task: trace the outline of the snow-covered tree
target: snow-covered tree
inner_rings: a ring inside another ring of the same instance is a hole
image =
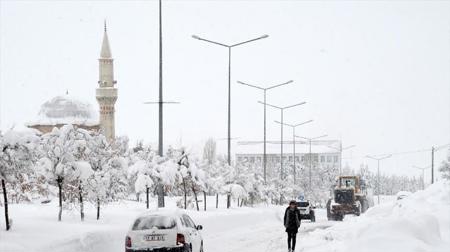
[[[216,194],[216,208],[218,208],[219,193],[221,193],[221,189],[225,184],[225,180],[224,174],[229,171],[225,171],[229,166],[224,158],[218,158],[211,164],[209,159],[204,159],[200,166],[205,172],[205,180],[207,184],[207,189],[209,194]]]
[[[216,160],[216,142],[213,138],[209,138],[206,142],[203,149],[203,159],[210,165],[214,164]]]
[[[97,132],[92,132],[89,140],[87,144],[86,154],[84,160],[88,162],[92,167],[93,173],[87,180],[88,199],[97,206],[97,219],[100,219],[100,205],[105,203],[119,199],[127,198],[128,188],[128,183],[126,173],[127,165],[126,157],[128,145],[128,138],[117,138],[111,142],[107,141],[105,136]]]
[[[71,125],[65,125],[60,128],[55,128],[50,132],[42,136],[41,147],[42,157],[37,164],[49,183],[56,184],[58,188],[59,206],[58,221],[61,221],[64,197],[70,199],[79,197],[79,188],[78,186],[80,182],[76,175],[79,174],[76,168],[75,162],[84,157],[84,151],[86,148],[86,139],[88,138],[89,132],[75,127]],[[63,187],[65,183],[67,186],[65,195],[63,195]]]
[[[130,157],[131,163],[130,167],[128,170],[128,176],[134,185],[134,190],[137,195],[143,192],[146,192],[147,206],[148,207],[150,189],[159,185],[161,185],[164,191],[170,190],[170,188],[174,186],[178,177],[178,168],[175,161],[167,157],[160,157],[153,152],[148,146],[147,148],[138,148],[136,152],[131,153]]]
[[[10,230],[10,222],[8,212],[8,204],[6,183],[22,182],[24,177],[29,176],[26,174],[33,174],[31,167],[35,159],[36,141],[37,139],[35,135],[29,132],[23,133],[13,131],[9,131],[4,135],[0,135],[0,177],[4,200],[5,214],[6,230]]]
[[[131,164],[128,170],[128,178],[131,183],[138,200],[141,193],[146,193],[147,207],[149,209],[149,197],[150,189],[154,186],[155,182],[155,174],[153,164],[153,159],[155,155],[150,148],[146,148],[145,149],[141,142],[137,147],[135,147],[130,155],[130,160]]]
[[[93,174],[93,172],[91,166],[88,162],[84,161],[76,161],[72,163],[72,167],[73,173],[72,171],[71,177],[78,185],[77,184],[78,190],[78,198],[80,209],[81,222],[82,221],[84,221],[84,199],[87,194],[88,190],[84,189],[86,188],[84,187],[88,185],[88,181]]]
[[[244,187],[238,184],[232,184],[232,183],[223,186],[222,190],[233,199],[242,199],[242,200],[246,199],[247,195],[248,195],[247,192]],[[239,204],[239,200],[238,201],[238,206],[240,206]],[[229,206],[228,207],[229,209]]]
[[[450,180],[450,147],[447,154],[447,160],[444,160],[441,165],[439,169],[442,175],[442,178],[449,180]]]

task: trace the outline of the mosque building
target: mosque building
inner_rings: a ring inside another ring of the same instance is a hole
[[[96,90],[96,99],[99,105],[98,113],[92,105],[79,99],[72,97],[67,93],[53,98],[42,104],[36,118],[31,122],[27,124],[28,127],[36,129],[43,133],[48,133],[55,127],[59,128],[67,124],[71,124],[77,127],[89,130],[101,131],[109,141],[115,139],[115,103],[118,97],[118,91],[115,86],[113,62],[106,26],[105,24],[102,44],[99,62],[99,76],[98,87]]]

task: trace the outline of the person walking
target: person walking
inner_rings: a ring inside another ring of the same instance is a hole
[[[298,230],[301,224],[301,218],[299,209],[297,207],[297,203],[295,200],[291,200],[285,212],[284,219],[284,225],[286,229],[286,231],[288,235],[288,252],[294,252],[295,250],[296,240],[296,236],[298,232]]]

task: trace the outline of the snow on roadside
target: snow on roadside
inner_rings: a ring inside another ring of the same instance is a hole
[[[439,182],[400,201],[387,202],[370,209],[367,213],[359,217],[347,216],[343,222],[327,222],[326,210],[316,208],[317,222],[302,221],[296,251],[307,252],[341,252],[346,251],[370,252],[417,251],[434,252],[447,251],[450,246],[450,182]],[[0,252],[29,251],[76,252],[116,252],[123,251],[125,234],[135,217],[145,211],[145,203],[127,201],[120,204],[110,204],[102,208],[102,217],[99,221],[95,220],[95,206],[86,205],[86,220],[81,224],[78,211],[64,211],[62,222],[56,221],[57,211],[57,202],[43,205],[39,204],[11,204],[11,215],[14,220],[13,229],[7,232],[0,228]],[[206,251],[223,252],[278,252],[287,251],[286,236],[282,223],[285,206],[263,206],[252,208],[238,208],[233,202],[233,209],[226,209],[226,197],[220,197],[219,209],[215,209],[214,196],[207,199],[211,204],[207,212],[190,210],[188,212],[197,224],[203,225],[202,233]],[[177,198],[169,198],[167,202],[168,208],[175,208]],[[156,206],[156,197],[151,202],[151,206]],[[0,218],[0,227],[4,224]]]
[[[367,213],[358,218],[352,218],[324,230],[316,230],[302,237],[299,251],[309,251],[313,252],[324,251],[362,251],[366,252],[430,251],[436,252],[447,251],[450,247],[450,181],[441,181],[432,185],[423,191],[419,191],[404,199],[383,204],[369,209]]]
[[[84,222],[80,222],[79,212],[75,209],[71,211],[64,211],[62,223],[57,221],[57,200],[47,204],[11,204],[10,209],[14,224],[10,231],[1,230],[4,224],[0,218],[0,251],[11,252],[33,251],[38,252],[48,251],[57,252],[118,252],[124,250],[124,237],[133,220],[139,215],[146,211],[144,202],[125,201],[121,203],[112,203],[103,207],[101,213],[102,217],[98,222],[95,218],[95,207],[87,203],[85,207],[86,218]],[[238,208],[235,201],[232,205],[232,209],[226,209],[226,196],[220,196],[219,209],[215,209],[215,196],[207,197],[210,204],[207,212],[202,211],[188,210],[189,214],[197,224],[201,224],[204,228],[202,232],[207,251],[226,252],[236,251],[245,243],[247,247],[258,246],[263,249],[266,245],[267,230],[272,230],[273,239],[278,240],[285,233],[280,222],[277,218],[279,207],[274,206],[250,208],[246,207]],[[176,208],[176,202],[179,198],[167,198],[167,208]],[[151,211],[155,211],[156,198],[151,199]],[[259,232],[259,236],[255,236],[255,232]],[[278,229],[273,229],[274,225]],[[252,252],[256,250],[247,250]]]

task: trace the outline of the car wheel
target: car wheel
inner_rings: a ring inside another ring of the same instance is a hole
[[[362,213],[365,213],[369,207],[369,203],[367,199],[364,199],[362,202]]]
[[[329,199],[326,205],[327,209],[327,218],[329,221],[334,220],[333,214],[331,212],[331,199]]]
[[[311,218],[311,222],[315,222],[316,221],[315,218],[315,213],[312,213],[311,216],[310,220]]]
[[[188,244],[186,244],[185,243],[183,252],[192,252],[192,245]]]
[[[360,201],[356,201],[355,211],[355,215],[357,216],[361,216],[360,215],[362,211],[361,201],[360,203]]]

